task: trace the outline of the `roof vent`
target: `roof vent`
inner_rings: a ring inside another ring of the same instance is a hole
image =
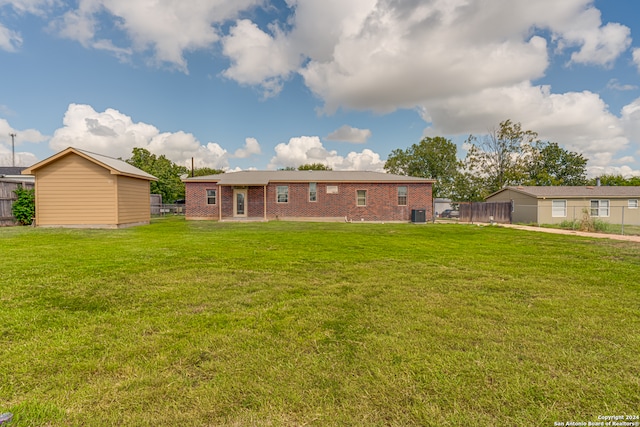
[[[590,189],[594,189],[594,187],[592,186],[588,186],[585,188]]]

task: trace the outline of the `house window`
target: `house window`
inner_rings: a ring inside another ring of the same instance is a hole
[[[280,203],[287,203],[288,201],[288,186],[277,186],[277,202]]]
[[[398,189],[398,205],[401,206],[406,206],[407,204],[407,197],[408,191],[406,186],[399,186]]]
[[[314,202],[317,201],[317,184],[315,183],[309,183],[309,200],[310,202]]]
[[[552,203],[552,217],[566,217],[566,200],[553,200]]]
[[[609,217],[609,200],[591,200],[590,205],[590,213],[592,217]]]
[[[216,190],[206,190],[207,196],[207,204],[210,205],[215,205],[216,203]]]
[[[366,206],[366,190],[357,190],[357,206]]]
[[[631,209],[637,209],[638,207],[638,199],[629,199],[628,202],[628,208]]]

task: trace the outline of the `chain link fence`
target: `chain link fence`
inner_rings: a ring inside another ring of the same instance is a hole
[[[564,211],[554,214],[552,206],[514,204],[514,222],[527,223],[532,223],[543,226],[549,226],[580,231],[586,231],[626,235],[640,235],[640,208],[625,206],[609,206],[605,209],[594,209],[581,206],[567,206]]]

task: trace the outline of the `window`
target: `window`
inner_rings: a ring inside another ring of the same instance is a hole
[[[206,190],[207,196],[207,204],[210,205],[215,205],[216,203],[216,190]]]
[[[591,200],[590,208],[590,213],[592,217],[609,217],[609,200]]]
[[[338,194],[338,186],[330,185],[329,184],[326,188],[327,195],[328,194]]]
[[[407,197],[408,191],[406,186],[399,186],[398,189],[398,205],[401,206],[406,206],[407,204]]]
[[[566,200],[553,200],[552,203],[552,217],[566,217]]]
[[[366,206],[366,190],[357,190],[357,206]]]
[[[280,203],[287,203],[288,201],[288,186],[277,186],[277,202]]]
[[[317,201],[317,184],[315,183],[309,183],[309,200],[310,202],[314,202]]]
[[[638,207],[638,199],[629,199],[628,202],[628,208],[631,209],[637,209]]]

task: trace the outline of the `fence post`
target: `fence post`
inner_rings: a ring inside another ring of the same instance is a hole
[[[624,224],[625,220],[624,218],[625,210],[624,206],[621,206],[622,212],[622,219],[621,230],[621,234],[624,235]]]

